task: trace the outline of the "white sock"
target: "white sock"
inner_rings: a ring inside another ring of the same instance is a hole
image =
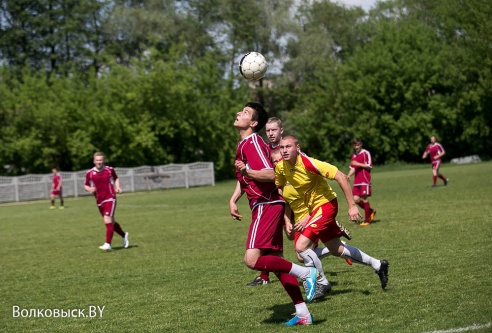
[[[303,258],[304,262],[304,264],[308,267],[315,267],[318,271],[320,275],[320,277],[319,282],[324,285],[328,285],[328,282],[325,275],[324,274],[323,268],[320,260],[314,251],[310,249],[308,249],[304,251],[299,253],[299,255]]]
[[[309,276],[310,272],[310,269],[307,267],[301,266],[294,263],[292,265],[291,271],[288,273],[295,276],[301,279],[305,279]]]
[[[310,313],[306,305],[306,303],[302,302],[304,303],[295,304],[296,311],[296,315],[299,317],[304,317],[310,314]]]
[[[361,251],[357,248],[346,244],[344,244],[344,249],[342,254],[341,255],[342,258],[347,258],[351,260],[352,262],[364,265],[371,266],[375,271],[379,270],[381,265],[380,260],[378,260],[368,255]]]
[[[319,248],[321,247],[316,247],[314,250],[319,259],[322,259],[330,255],[332,255],[331,254],[327,247]]]

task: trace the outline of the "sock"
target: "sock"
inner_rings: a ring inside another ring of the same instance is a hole
[[[360,201],[357,203],[363,210],[365,206],[365,203],[361,201]]]
[[[322,259],[332,254],[330,252],[326,247],[321,248],[317,247],[314,250],[319,259]]]
[[[436,185],[437,176],[433,176],[433,185]]]
[[[283,258],[276,256],[269,255],[265,255],[259,257],[254,267],[255,270],[263,271],[264,270],[271,272],[282,273],[286,273],[291,274],[299,278],[304,279],[309,276],[310,272],[309,268],[298,265],[288,261]]]
[[[113,224],[109,223],[110,224],[105,224],[106,228],[106,243],[111,244],[112,239],[114,231],[114,227]]]
[[[64,206],[64,201],[61,197],[60,200],[60,206]]]
[[[445,182],[446,182],[446,178],[441,174],[440,173],[438,177]]]
[[[314,251],[310,249],[304,251],[299,253],[299,254],[304,260],[304,264],[308,267],[315,267],[319,272],[320,276],[319,280],[321,284],[326,285],[328,284],[328,282],[325,275],[324,274],[323,268],[320,260]]]
[[[380,261],[370,256],[359,250],[359,249],[349,245],[344,244],[344,249],[341,255],[342,258],[350,259],[352,262],[363,265],[371,266],[375,271],[379,270],[381,265]]]
[[[122,237],[126,236],[125,235],[125,233],[121,228],[121,227],[118,222],[115,222],[114,225],[114,231],[120,235]]]
[[[369,221],[370,220],[370,216],[372,212],[372,209],[371,209],[369,201],[368,200],[365,204],[364,210],[365,214],[365,220]]]
[[[261,271],[260,275],[260,279],[261,278],[264,280],[269,280],[269,272],[267,271]]]
[[[310,313],[305,303],[303,301],[302,303],[296,304],[295,305],[296,311],[296,315],[299,317],[304,317],[310,314]]]
[[[54,200],[51,200],[51,206],[54,206],[55,204]]]
[[[285,273],[275,273],[287,293],[292,300],[295,305],[297,306],[297,304],[304,303],[303,297],[296,277],[292,275]]]

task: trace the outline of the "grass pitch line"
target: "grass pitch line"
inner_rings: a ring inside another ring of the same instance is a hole
[[[480,329],[492,327],[492,323],[486,323],[488,324],[478,325],[474,325],[466,327],[452,329],[446,330],[441,330],[425,332],[426,333],[451,333],[464,332],[474,330],[478,330]]]

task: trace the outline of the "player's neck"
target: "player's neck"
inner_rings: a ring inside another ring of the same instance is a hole
[[[248,137],[254,133],[254,130],[250,127],[246,128],[248,129],[238,129],[241,139],[244,139]]]

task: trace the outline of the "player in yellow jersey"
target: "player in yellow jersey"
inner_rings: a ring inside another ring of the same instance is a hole
[[[351,221],[359,221],[362,217],[355,203],[347,177],[336,166],[309,157],[300,151],[299,143],[294,136],[288,135],[281,139],[279,146],[282,158],[275,167],[276,183],[281,189],[285,187],[287,183],[294,188],[303,199],[310,215],[308,219],[298,223],[294,229],[302,233],[295,244],[296,251],[303,259],[306,265],[311,260],[316,268],[321,267],[321,263],[318,257],[312,249],[317,240],[321,240],[333,255],[348,259],[356,263],[372,267],[380,278],[381,286],[385,290],[388,280],[388,270],[389,264],[387,260],[378,260],[368,255],[357,248],[342,243],[340,239],[342,233],[336,222],[336,218],[338,211],[338,203],[336,194],[325,179],[334,180],[338,183],[344,194],[348,205],[348,214]]]

